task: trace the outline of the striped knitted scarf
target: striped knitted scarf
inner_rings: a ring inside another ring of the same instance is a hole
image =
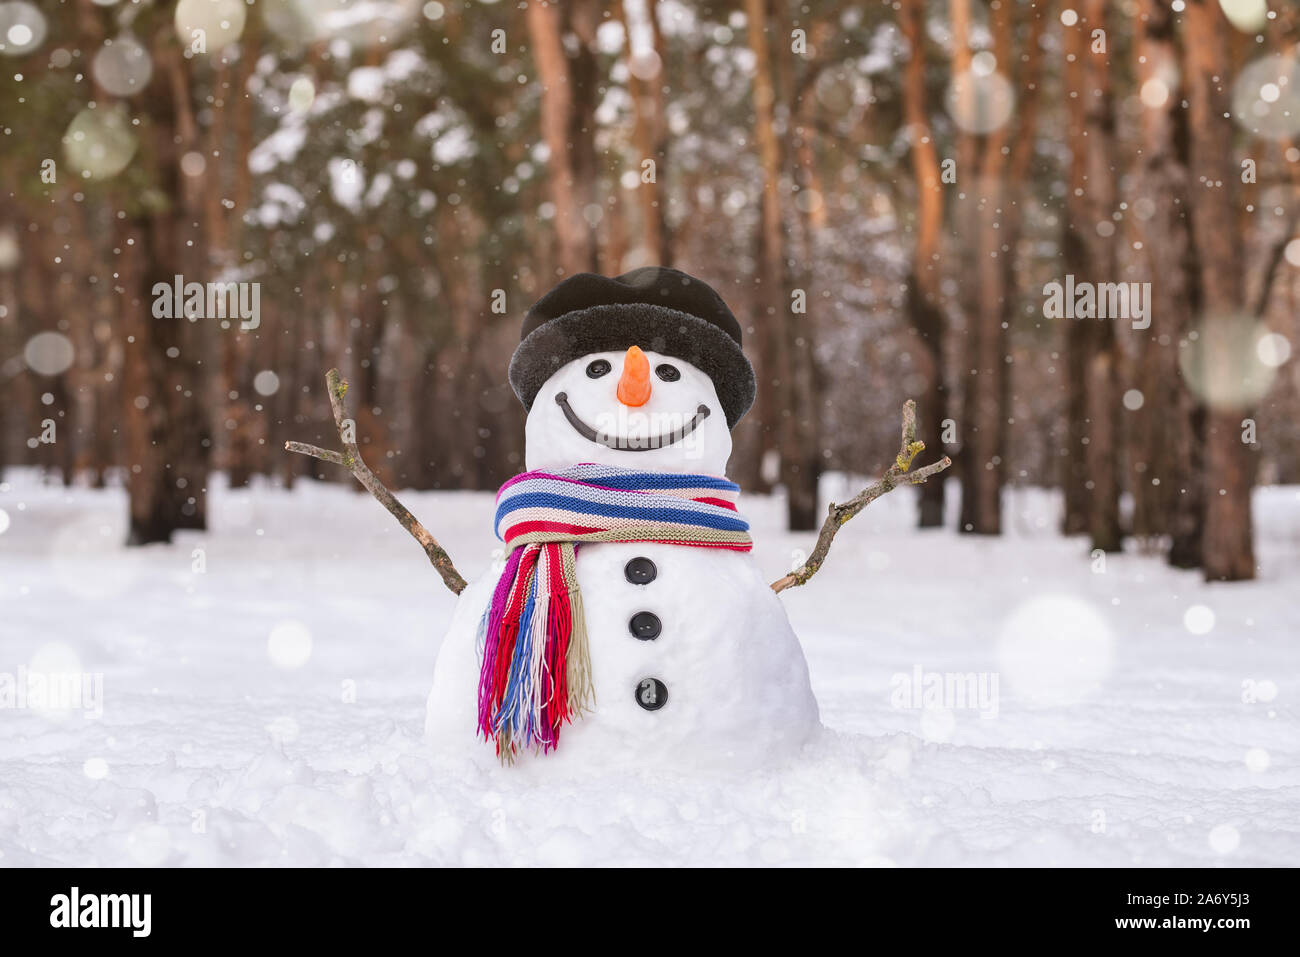
[[[752,547],[747,522],[736,512],[737,485],[708,475],[655,473],[585,463],[556,473],[532,471],[505,482],[497,495],[496,532],[509,549],[506,565],[480,625],[482,661],[478,692],[478,731],[494,742],[501,760],[509,760],[526,747],[547,752],[558,745],[560,727],[594,705],[587,636],[576,572],[575,546],[587,542],[653,542],[747,551]]]

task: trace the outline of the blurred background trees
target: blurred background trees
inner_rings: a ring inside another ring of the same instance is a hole
[[[20,0],[0,3],[0,175],[0,466],[41,465],[53,480],[127,486],[132,541],[145,544],[203,524],[211,484],[341,479],[281,450],[286,438],[325,442],[331,432],[322,372],[337,364],[353,383],[359,440],[377,474],[394,487],[491,489],[522,467],[522,413],[504,378],[524,309],[567,273],[669,263],[713,282],[741,319],[761,386],[755,410],[737,429],[732,475],[751,491],[784,490],[793,529],[819,523],[818,476],[829,470],[877,473],[893,455],[900,402],[916,397],[926,443],[955,457],[954,481],[926,486],[918,523],[997,535],[1017,520],[1001,509],[1006,484],[1060,487],[1062,529],[1107,552],[1130,538],[1212,578],[1253,577],[1250,490],[1256,482],[1300,482],[1300,375],[1289,351],[1300,338],[1300,66],[1295,6],[1262,0],[903,0],[896,3],[640,0],[504,3],[404,0]],[[1044,287],[1070,275],[1079,283],[1150,283],[1150,322],[1049,316]],[[156,285],[185,282],[258,284],[259,320],[156,317]]]

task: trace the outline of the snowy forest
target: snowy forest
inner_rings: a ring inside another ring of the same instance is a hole
[[[0,0],[0,866],[677,865],[1293,865],[1300,854],[1300,645],[1300,5],[1281,0]],[[528,345],[585,309],[571,305],[520,341],[540,299],[583,272],[630,340],[559,356]],[[652,391],[689,421],[643,463],[582,419],[582,398],[650,419]],[[668,266],[725,300],[722,312],[614,298],[612,276]],[[637,316],[653,313],[692,343],[654,344]],[[523,397],[514,362],[527,352],[538,400]]]
[[[942,524],[944,496],[960,494],[959,531],[1000,535],[1007,487],[1062,488],[1059,528],[1111,553],[1126,540],[1214,580],[1254,577],[1251,493],[1256,484],[1300,483],[1300,367],[1287,358],[1300,333],[1300,67],[1300,10],[1259,0],[937,0],[692,3],[675,0],[574,0],[560,4],[386,0],[20,0],[0,4],[3,205],[0,209],[0,467],[40,466],[51,481],[128,486],[131,542],[145,545],[206,524],[208,481],[352,481],[346,473],[283,451],[285,440],[325,441],[333,431],[322,376],[334,365],[352,382],[361,450],[390,488],[492,489],[521,468],[522,414],[504,377],[524,309],[565,274],[673,264],[710,279],[742,319],[760,388],[756,409],[737,430],[731,473],[746,490],[785,490],[790,530],[819,525],[818,476],[830,470],[872,474],[891,461],[901,400],[916,398],[923,440],[955,460],[950,474],[924,487],[918,524]]]

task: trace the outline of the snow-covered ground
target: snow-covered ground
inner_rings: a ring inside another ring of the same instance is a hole
[[[183,535],[174,546],[123,549],[124,494],[40,485],[34,473],[8,473],[0,499],[0,865],[517,864],[983,864],[1018,865],[1295,864],[1300,845],[1300,489],[1276,487],[1256,493],[1261,580],[1213,587],[1137,553],[1091,562],[1084,543],[1056,535],[1057,497],[1034,489],[1010,494],[1007,537],[989,540],[914,531],[909,489],[875,503],[840,534],[827,566],[809,586],[782,595],[805,648],[827,731],[797,763],[742,777],[704,769],[688,772],[594,770],[585,782],[550,783],[508,770],[486,773],[438,759],[422,739],[426,692],[453,601],[412,540],[368,497],[337,485],[212,492],[212,532]],[[407,504],[438,534],[468,577],[483,573],[493,559],[490,494],[406,494]],[[90,692],[79,711],[16,706],[16,681],[52,671],[102,674],[102,698]],[[754,525],[759,560],[775,579],[812,538],[780,532],[781,502],[749,496],[741,503]],[[908,708],[905,692],[950,673],[971,674],[984,696]],[[845,498],[845,482],[829,477],[824,494]]]

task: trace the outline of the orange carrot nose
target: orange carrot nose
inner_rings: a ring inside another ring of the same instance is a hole
[[[623,371],[617,387],[617,398],[625,405],[635,407],[643,405],[649,400],[651,393],[649,361],[639,346],[632,345],[627,352]]]

